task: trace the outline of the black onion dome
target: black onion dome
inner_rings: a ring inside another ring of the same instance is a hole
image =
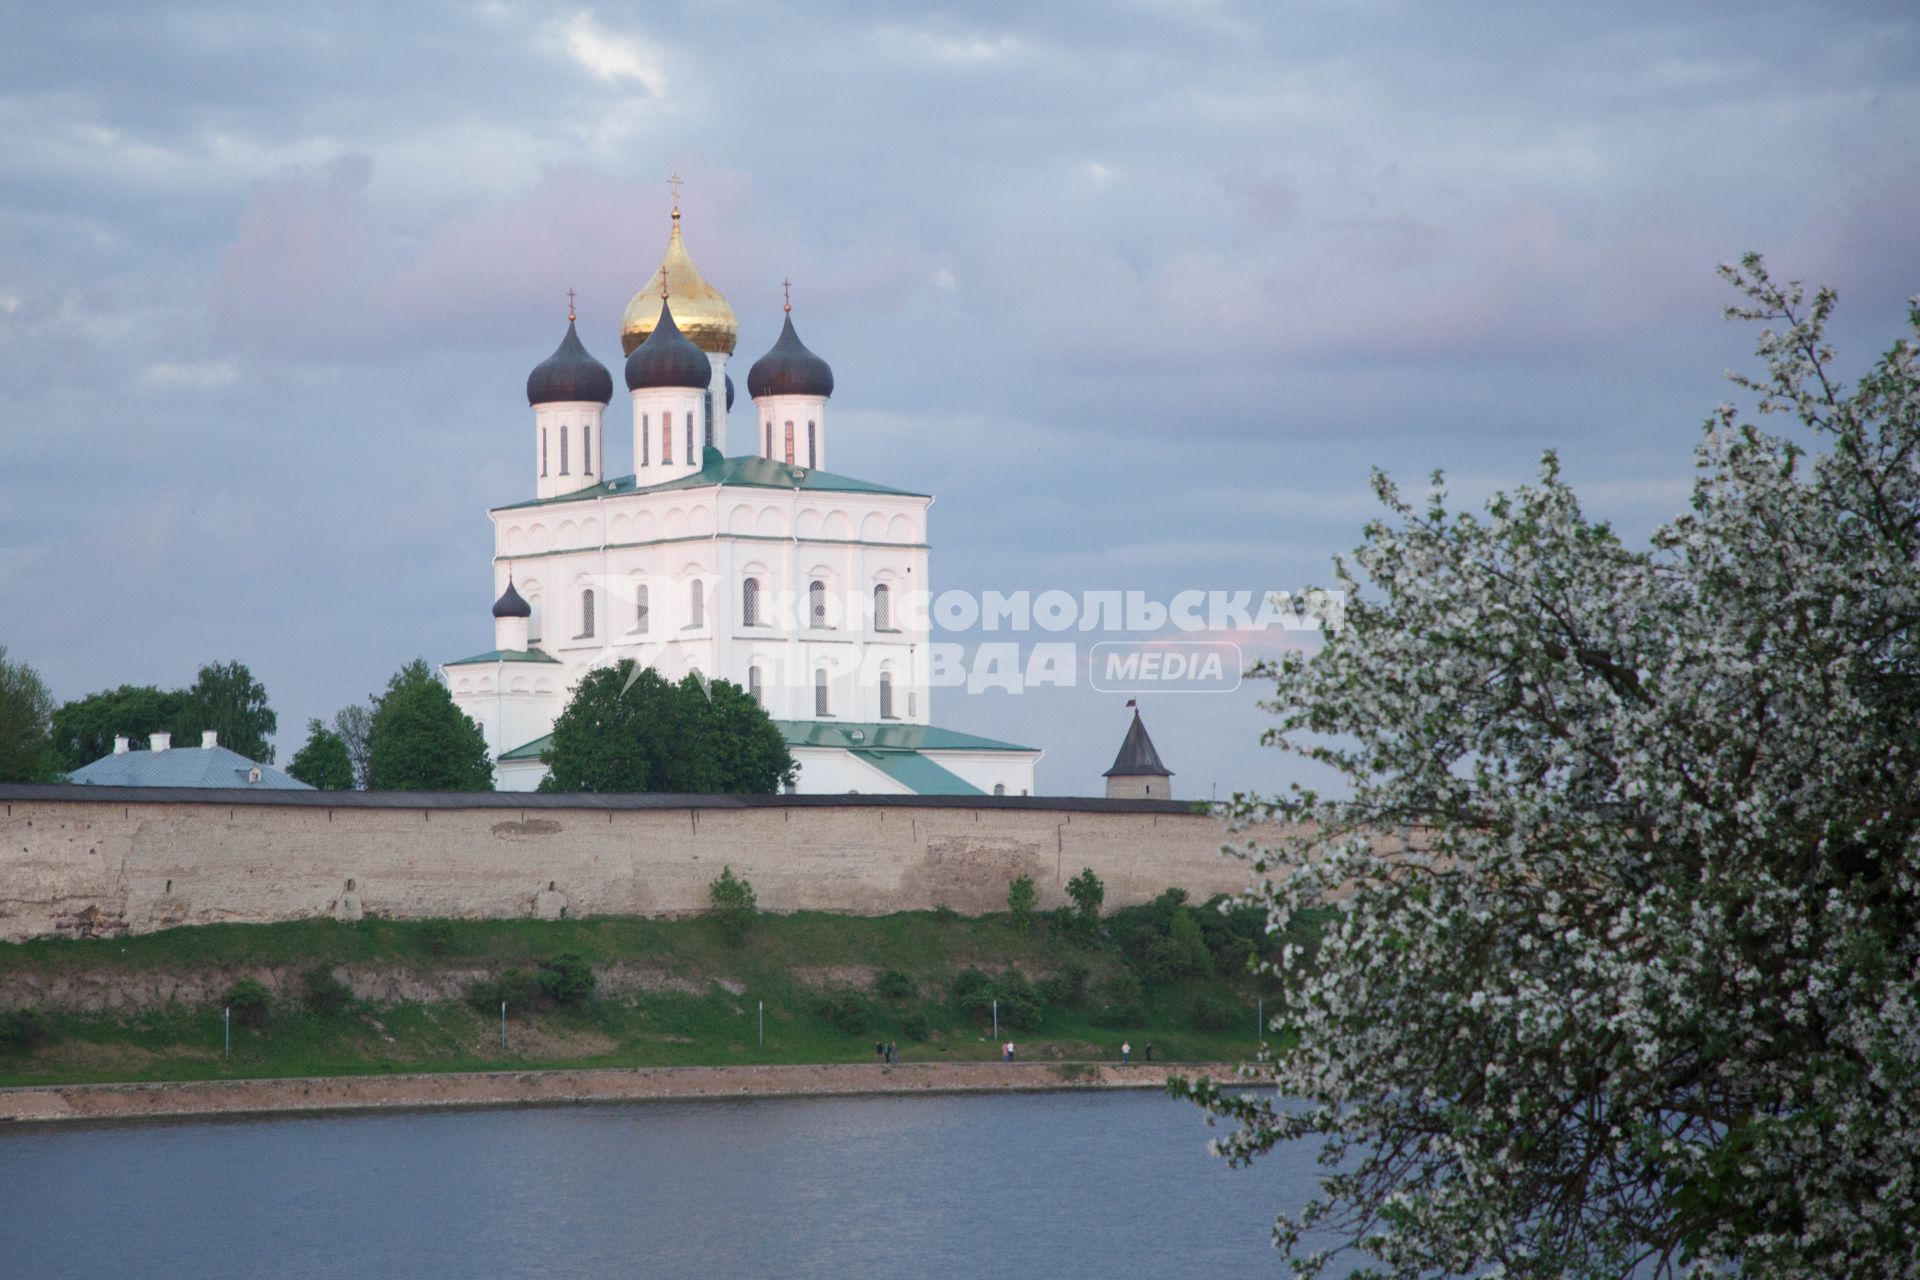
[[[630,390],[662,387],[705,389],[711,384],[712,365],[707,355],[681,332],[674,320],[670,305],[663,305],[660,319],[650,334],[628,357],[625,370],[626,383]]]
[[[808,350],[796,335],[789,313],[786,317],[780,337],[772,348],[750,367],[747,383],[749,395],[756,399],[766,396],[830,396],[834,388],[833,374],[827,362]]]
[[[530,618],[532,610],[528,602],[518,593],[510,579],[505,590],[493,607],[492,613],[495,618],[515,617]]]
[[[725,409],[730,412],[735,400],[735,386],[729,373],[725,378]]]
[[[596,402],[607,405],[612,397],[612,381],[608,369],[588,353],[578,338],[574,323],[570,318],[567,334],[551,357],[537,366],[528,377],[527,394],[530,405],[564,402]]]

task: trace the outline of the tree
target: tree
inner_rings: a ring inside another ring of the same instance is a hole
[[[490,757],[480,727],[453,703],[451,694],[423,659],[416,659],[396,673],[376,707],[369,734],[368,780],[370,788],[380,790],[429,790],[484,791],[493,789]]]
[[[63,772],[70,772],[112,753],[116,736],[128,736],[134,749],[147,749],[150,734],[159,732],[180,733],[185,696],[181,691],[170,691],[151,686],[124,685],[62,704],[52,715],[52,730],[58,765]]]
[[[220,744],[256,762],[271,763],[274,759],[274,749],[267,739],[277,728],[277,715],[269,706],[266,691],[242,662],[209,663],[198,671],[195,683],[185,691],[178,722],[184,745],[195,743],[205,730],[216,730]]]
[[[708,886],[712,917],[717,922],[723,935],[736,946],[743,941],[757,914],[757,902],[755,892],[748,881],[734,876],[729,866],[723,866],[723,873]]]
[[[1636,549],[1584,513],[1549,455],[1540,483],[1492,499],[1484,517],[1449,513],[1439,486],[1421,509],[1376,478],[1386,510],[1339,573],[1349,620],[1317,653],[1274,662],[1273,742],[1336,770],[1344,792],[1238,805],[1239,816],[1302,823],[1255,861],[1271,929],[1306,907],[1339,909],[1310,964],[1290,945],[1269,970],[1287,975],[1276,1018],[1298,1046],[1265,1062],[1290,1106],[1201,1080],[1180,1088],[1239,1127],[1216,1146],[1237,1164],[1297,1138],[1319,1143],[1332,1168],[1316,1201],[1279,1218],[1275,1240],[1295,1251],[1309,1229],[1375,1255],[1382,1275],[1618,1276],[1734,1273],[1774,1277],[1912,1274],[1920,1195],[1920,413],[1920,347],[1905,339],[1849,390],[1823,337],[1834,295],[1775,283],[1752,256],[1723,273],[1750,301],[1732,315],[1762,322],[1758,410],[1797,416],[1818,448],[1763,432],[1723,405],[1704,431],[1691,508]]]
[[[1066,886],[1066,893],[1075,906],[1077,924],[1085,932],[1090,933],[1097,929],[1101,908],[1104,901],[1104,884],[1090,868],[1084,868],[1081,872],[1069,880]]]
[[[352,765],[345,740],[318,719],[311,719],[308,740],[292,759],[287,770],[290,775],[318,789],[327,790],[351,790],[354,781]]]
[[[59,776],[52,735],[53,702],[48,689],[35,670],[28,664],[8,662],[5,647],[0,645],[0,781],[47,781]]]
[[[1009,884],[1008,903],[1014,925],[1022,933],[1028,932],[1031,924],[1032,913],[1037,901],[1036,887],[1032,876],[1023,874],[1014,878]]]
[[[370,698],[366,704],[355,703],[341,709],[335,714],[332,729],[344,742],[352,767],[354,788],[365,789],[368,785],[369,744],[373,714],[378,700]]]
[[[541,784],[542,791],[678,792],[707,794],[772,793],[794,778],[795,766],[781,734],[754,699],[731,681],[713,681],[703,685],[692,676],[672,685],[650,667],[636,669],[631,659],[595,670],[582,679],[554,726],[552,743],[543,757],[550,771]]]

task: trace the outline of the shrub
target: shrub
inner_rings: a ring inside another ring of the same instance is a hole
[[[1051,934],[1059,938],[1072,938],[1077,936],[1076,924],[1077,916],[1071,907],[1063,905],[1045,913],[1043,917]]]
[[[233,1018],[246,1026],[260,1028],[265,1026],[271,1009],[271,994],[261,981],[249,977],[240,979],[231,985],[224,996],[224,1005],[231,1010]]]
[[[954,1003],[962,1010],[970,1014],[979,1013],[988,1009],[994,997],[994,983],[991,976],[976,968],[969,968],[954,976],[951,985],[951,995]]]
[[[1010,882],[1008,892],[1008,904],[1014,926],[1022,933],[1028,932],[1031,925],[1032,913],[1037,901],[1037,894],[1033,877],[1029,875],[1020,875]]]
[[[723,866],[722,875],[709,885],[709,896],[712,907],[711,913],[726,940],[736,945],[743,941],[757,914],[757,905],[754,891],[748,881],[734,876],[729,866]]]
[[[931,1034],[929,1019],[924,1010],[915,1010],[907,1015],[902,1024],[903,1033],[908,1039],[918,1042],[925,1042]]]
[[[441,918],[429,920],[423,923],[420,929],[420,937],[427,950],[436,955],[443,955],[451,950],[454,940],[454,925],[452,920]]]
[[[522,1010],[538,1005],[543,993],[538,980],[532,975],[516,967],[509,967],[493,978],[479,980],[468,988],[467,1001],[477,1012],[496,1013],[503,1001],[513,1008]]]
[[[302,1002],[309,1011],[321,1016],[334,1016],[346,1009],[353,1000],[352,990],[334,975],[331,968],[319,964],[303,973]]]
[[[895,970],[889,969],[881,971],[876,977],[873,986],[876,994],[889,999],[909,999],[918,995],[918,985],[907,975]]]
[[[26,1052],[47,1041],[50,1037],[48,1029],[40,1014],[34,1008],[19,1008],[0,1013],[0,1052]]]
[[[1090,868],[1084,868],[1080,873],[1067,882],[1066,892],[1073,904],[1082,927],[1091,930],[1097,924],[1104,899],[1104,884]]]
[[[994,995],[998,1002],[998,1018],[1001,1026],[1026,1031],[1036,1030],[1041,1024],[1042,1007],[1032,985],[1018,969],[1010,969],[1003,973],[994,985]]]
[[[956,922],[960,916],[952,907],[945,903],[936,903],[932,909],[931,914],[936,921],[944,924]]]
[[[1046,1005],[1064,1008],[1078,1007],[1085,999],[1087,982],[1090,971],[1086,965],[1076,960],[1068,960],[1061,963],[1052,975],[1042,981],[1039,986],[1039,996]]]
[[[1139,978],[1130,971],[1124,969],[1101,985],[1099,995],[1101,1004],[1096,1019],[1104,1026],[1122,1026],[1139,1023],[1143,1016],[1143,989]]]
[[[1202,994],[1195,996],[1189,1010],[1190,1023],[1198,1030],[1213,1032],[1229,1030],[1242,1018],[1242,1012],[1236,1006],[1224,1000]],[[1247,1019],[1250,1026],[1253,1020]]]
[[[565,1006],[581,1005],[590,1000],[596,990],[597,978],[590,964],[576,953],[563,953],[550,959],[538,976],[539,989],[557,1004]]]
[[[874,1010],[870,1001],[864,994],[853,988],[843,988],[824,993],[816,999],[814,1009],[817,1015],[840,1030],[853,1034],[862,1033],[874,1020]]]

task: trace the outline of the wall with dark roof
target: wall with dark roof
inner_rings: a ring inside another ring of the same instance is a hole
[[[1216,818],[1167,802],[1001,798],[837,797],[472,796],[303,792],[192,792],[0,785],[0,939],[138,933],[186,924],[384,915],[401,918],[687,914],[706,908],[708,885],[726,864],[753,883],[763,908],[876,914],[945,904],[968,914],[1004,910],[1007,884],[1017,874],[1034,876],[1043,908],[1063,904],[1066,880],[1088,866],[1106,882],[1108,908],[1141,902],[1176,884],[1199,898],[1245,886],[1247,866],[1220,854],[1228,835]]]

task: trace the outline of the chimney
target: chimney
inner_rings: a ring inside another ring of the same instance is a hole
[[[167,751],[171,745],[171,732],[158,732],[150,735],[150,749],[155,752]]]
[[[113,753],[117,755],[127,753],[130,749],[130,737],[123,735],[114,737]]]
[[[217,738],[217,730],[203,730],[201,745],[201,749],[211,749],[217,747],[218,743]]]

